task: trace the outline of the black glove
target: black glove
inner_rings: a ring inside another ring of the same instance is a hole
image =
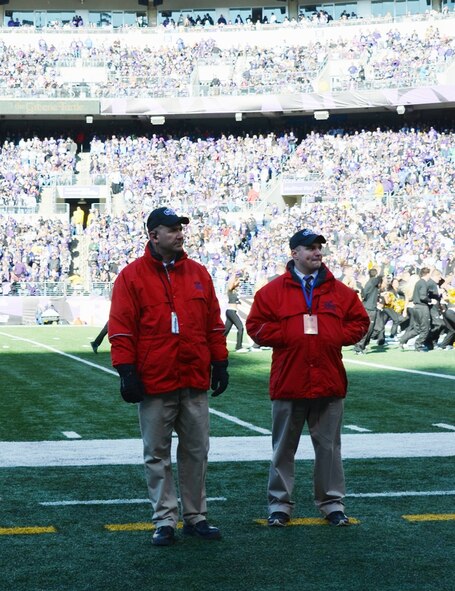
[[[145,389],[137,373],[134,365],[126,364],[115,366],[120,376],[120,392],[123,399],[129,403],[136,403],[142,401],[145,395]]]
[[[229,375],[227,371],[228,364],[228,360],[221,361],[213,361],[212,364],[211,389],[213,390],[212,395],[214,397],[218,396],[223,393],[226,389],[228,385],[229,381]]]

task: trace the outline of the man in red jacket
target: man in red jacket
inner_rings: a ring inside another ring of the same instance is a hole
[[[114,285],[108,326],[112,361],[120,376],[120,392],[126,402],[139,403],[139,417],[144,449],[144,457],[147,485],[153,509],[153,522],[157,526],[152,538],[153,545],[164,546],[174,544],[178,518],[178,499],[171,466],[171,446],[173,429],[178,435],[177,460],[179,488],[184,524],[182,533],[208,540],[221,539],[220,529],[207,524],[205,483],[209,445],[209,414],[207,392],[210,385],[213,390],[212,397],[221,394],[228,386],[228,354],[219,305],[210,275],[204,266],[188,258],[184,251],[182,224],[189,224],[189,218],[179,216],[170,208],[162,207],[153,211],[147,219],[148,242],[143,256],[126,266],[120,273]]]
[[[307,422],[315,453],[314,482],[315,504],[331,525],[348,525],[349,521],[344,512],[345,481],[341,455],[341,430],[344,400],[347,390],[347,377],[342,361],[342,347],[355,344],[368,330],[369,318],[356,292],[337,280],[322,262],[322,244],[327,242],[324,237],[311,230],[303,229],[290,238],[292,260],[288,263],[286,272],[263,287],[255,294],[254,301],[246,323],[247,332],[258,345],[273,347],[270,381],[270,394],[272,401],[272,433],[273,455],[270,469],[268,486],[269,526],[285,526],[289,521],[293,506],[292,495],[294,483],[295,457],[303,427]]]

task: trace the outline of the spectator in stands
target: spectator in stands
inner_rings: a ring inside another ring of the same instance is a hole
[[[73,213],[71,221],[74,228],[74,232],[77,236],[78,235],[82,234],[83,230],[83,226],[85,217],[85,213],[83,209],[79,206],[77,206]]]

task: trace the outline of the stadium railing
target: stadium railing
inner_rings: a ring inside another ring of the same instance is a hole
[[[11,297],[18,296],[22,297],[25,296],[58,297],[87,296],[99,296],[109,298],[112,287],[112,282],[92,282],[84,286],[80,283],[74,283],[69,280],[66,281],[52,282],[48,281],[36,282],[28,281],[16,282],[2,285],[2,295],[6,295]]]

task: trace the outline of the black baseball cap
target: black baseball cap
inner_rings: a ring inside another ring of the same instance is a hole
[[[320,235],[309,229],[303,229],[294,234],[290,239],[289,244],[291,250],[296,248],[298,245],[309,246],[315,243],[326,243],[324,236]]]
[[[190,221],[188,217],[178,216],[174,210],[168,207],[161,207],[152,211],[149,216],[146,223],[147,228],[149,231],[160,225],[162,225],[170,227],[179,224],[189,224]]]

